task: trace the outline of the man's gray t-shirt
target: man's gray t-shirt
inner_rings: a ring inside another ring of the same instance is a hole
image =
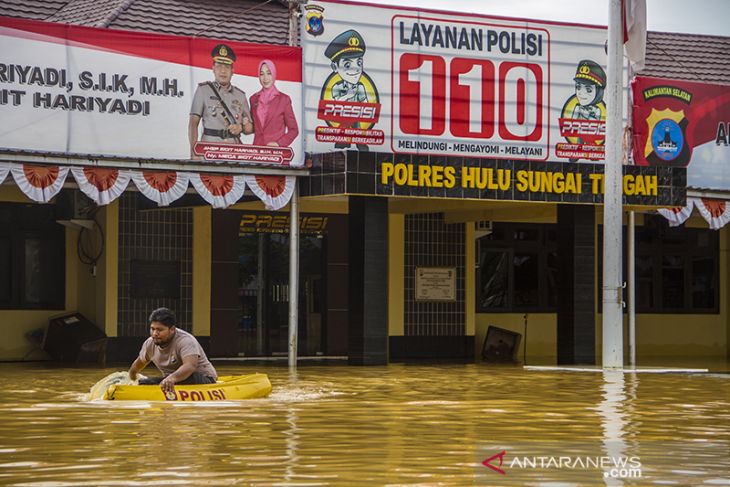
[[[176,328],[174,336],[168,345],[164,348],[155,345],[151,336],[144,342],[140,351],[139,358],[146,363],[153,362],[165,377],[177,370],[183,364],[183,358],[192,355],[197,357],[197,366],[195,372],[218,379],[217,378],[217,372],[208,359],[203,349],[193,335],[181,329]]]

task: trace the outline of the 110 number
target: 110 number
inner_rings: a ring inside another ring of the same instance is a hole
[[[448,128],[450,135],[458,138],[491,139],[496,131],[502,140],[515,141],[540,141],[543,135],[544,85],[542,66],[533,63],[502,61],[497,68],[491,60],[456,57],[452,58],[447,69],[446,60],[441,56],[406,53],[399,58],[399,129],[405,134],[432,136],[443,136]],[[531,108],[535,110],[531,115],[526,111]],[[447,84],[448,88],[448,118],[447,113]]]

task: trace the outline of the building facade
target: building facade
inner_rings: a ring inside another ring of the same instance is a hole
[[[379,364],[402,360],[482,360],[490,327],[513,340],[509,357],[528,364],[588,364],[601,362],[601,163],[544,162],[539,164],[517,160],[408,155],[376,151],[357,151],[355,145],[333,152],[308,154],[308,173],[298,177],[300,214],[299,355],[347,357],[352,364]],[[46,360],[37,338],[52,316],[78,311],[108,334],[107,359],[124,362],[134,355],[147,332],[146,315],[158,305],[175,309],[183,328],[196,334],[213,357],[285,355],[287,350],[289,207],[271,211],[250,193],[225,208],[215,208],[194,192],[160,208],[138,191],[129,190],[107,205],[91,204],[71,180],[49,204],[33,204],[9,175],[0,187],[0,258],[3,266],[0,287],[0,319],[8,337],[0,348],[0,360]],[[711,230],[698,214],[674,228],[655,209],[684,205],[689,190],[684,168],[625,166],[624,209],[636,211],[636,319],[638,364],[691,364],[704,359],[727,360],[730,348],[728,229]],[[285,46],[293,39],[289,6],[281,2],[186,2],[182,12],[178,2],[73,2],[3,3],[6,16],[121,30],[142,31]],[[709,83],[728,83],[729,65],[708,71],[677,72],[676,65],[691,66],[684,56],[694,57],[698,65],[716,46],[730,44],[727,38],[650,33],[646,75],[678,78],[696,76]],[[450,188],[435,176],[454,166],[459,182]],[[61,226],[83,207],[90,226]],[[510,171],[512,184],[500,179]]]

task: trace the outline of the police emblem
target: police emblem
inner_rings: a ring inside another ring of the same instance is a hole
[[[323,15],[324,7],[316,5],[308,5],[304,7],[306,12],[305,27],[307,33],[313,36],[319,36],[324,32]]]
[[[668,109],[660,110],[653,109],[646,120],[649,135],[645,144],[644,153],[647,161],[653,165],[661,165],[684,166],[690,161],[690,148],[686,141],[686,130],[688,123],[683,110],[677,111]]]
[[[672,161],[678,157],[684,144],[684,138],[681,129],[675,120],[665,119],[658,122],[652,131],[651,138],[651,142],[655,153],[662,159],[668,161]]]

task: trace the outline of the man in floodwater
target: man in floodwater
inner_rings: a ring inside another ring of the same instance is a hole
[[[174,384],[204,384],[215,383],[217,379],[217,372],[208,359],[202,347],[193,335],[176,327],[176,319],[174,313],[167,308],[158,308],[151,313],[148,320],[150,336],[142,345],[139,355],[129,369],[129,376],[131,380],[137,380],[137,374],[151,362],[163,373],[162,377],[141,379],[138,384],[159,384],[164,393],[174,392]]]

